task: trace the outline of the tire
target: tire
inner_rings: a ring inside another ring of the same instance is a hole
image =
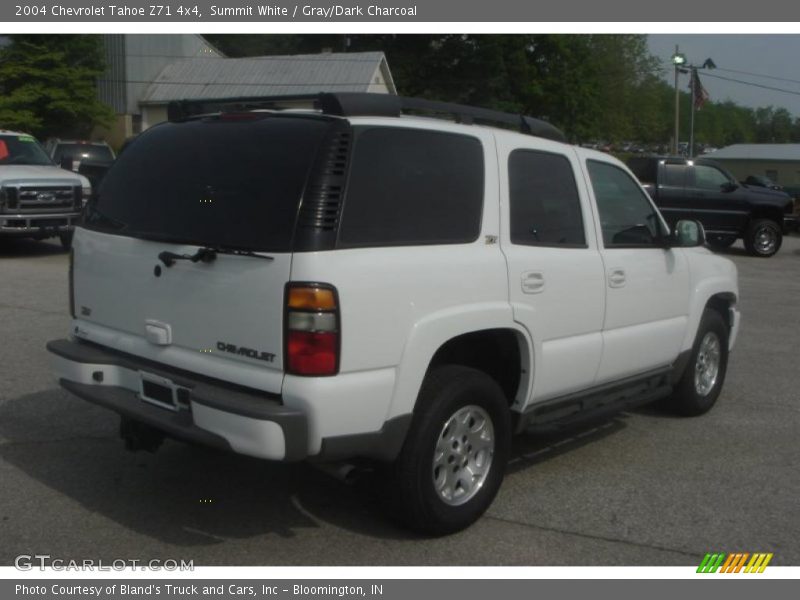
[[[751,222],[748,226],[744,239],[746,249],[751,255],[764,258],[773,256],[780,249],[782,242],[782,231],[780,225],[771,219],[758,219]]]
[[[736,236],[714,235],[716,236],[711,236],[707,239],[709,246],[715,249],[724,249],[728,248],[734,244],[737,238]]]
[[[684,416],[698,416],[707,412],[714,406],[723,386],[728,360],[728,329],[721,315],[715,310],[705,309],[698,330],[689,361],[668,402],[669,406],[676,412]]]
[[[511,424],[507,400],[498,384],[482,371],[457,365],[436,367],[426,376],[421,389],[410,428],[399,456],[392,468],[388,491],[392,511],[406,527],[427,535],[444,535],[464,529],[477,520],[491,504],[502,482],[510,450]]]
[[[67,251],[70,250],[74,233],[73,231],[68,231],[66,232],[62,232],[58,234],[58,235],[62,248]]]

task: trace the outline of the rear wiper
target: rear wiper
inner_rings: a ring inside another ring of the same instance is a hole
[[[274,257],[272,256],[248,250],[239,249],[223,247],[216,247],[214,248],[206,248],[206,250],[213,250],[215,253],[250,257],[263,259],[273,261]]]
[[[213,247],[200,247],[195,254],[178,254],[167,251],[163,251],[157,255],[158,257],[166,267],[170,267],[178,260],[188,260],[195,263],[199,262],[210,263],[216,260],[218,254],[226,254],[253,257],[273,261],[274,257],[246,250],[241,250],[229,248]]]

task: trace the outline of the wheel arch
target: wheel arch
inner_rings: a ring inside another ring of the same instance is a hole
[[[425,376],[432,367],[444,364],[459,364],[477,369],[487,373],[497,382],[504,391],[512,408],[522,406],[531,388],[534,357],[533,344],[526,330],[513,320],[510,305],[504,303],[491,306],[464,308],[433,315],[415,324],[405,346],[401,363],[398,369],[394,391],[387,418],[412,413]],[[500,362],[500,357],[512,360],[513,368]]]
[[[731,289],[730,280],[719,278],[714,278],[703,282],[695,291],[690,310],[686,333],[681,347],[682,351],[691,350],[702,318],[703,312],[707,309],[712,309],[720,314],[728,329],[729,337],[729,346],[732,346],[738,325],[735,315],[735,311],[738,301],[738,292]]]
[[[783,217],[783,213],[779,207],[768,205],[760,205],[754,207],[749,216],[748,222],[748,226],[758,220],[763,219],[768,219],[774,221],[779,228],[781,228]]]

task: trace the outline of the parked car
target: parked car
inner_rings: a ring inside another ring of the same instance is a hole
[[[79,219],[84,198],[91,194],[91,185],[87,178],[75,173],[66,171],[54,165],[42,147],[32,135],[0,129],[0,236],[40,239],[58,236],[64,248],[69,248],[74,228]]]
[[[225,102],[182,102],[169,106],[170,121],[147,129],[122,154],[87,207],[86,218],[75,237],[70,272],[71,337],[48,343],[61,386],[77,396],[122,415],[121,434],[130,449],[155,449],[165,435],[268,460],[371,463],[386,470],[394,515],[414,529],[435,534],[457,531],[474,522],[489,506],[503,481],[512,434],[561,427],[660,399],[683,416],[705,414],[718,399],[739,326],[737,275],[734,263],[705,249],[701,225],[683,220],[670,230],[646,193],[623,163],[604,153],[568,145],[559,130],[539,120],[482,109],[381,94],[322,94],[316,111],[269,110],[275,99]],[[446,119],[404,115],[417,110]]]
[[[781,246],[783,235],[796,227],[797,218],[793,211],[793,200],[785,193],[762,187],[739,184],[729,172],[712,160],[663,157],[632,157],[628,163],[671,226],[681,219],[695,219],[703,223],[709,244],[718,248],[728,247],[741,237],[748,252],[754,256],[769,257],[777,253]]]
[[[94,165],[103,165],[108,169],[115,159],[115,155],[112,148],[105,141],[71,140],[65,140],[51,137],[44,146],[53,162],[65,168],[78,172],[81,164],[85,162]]]

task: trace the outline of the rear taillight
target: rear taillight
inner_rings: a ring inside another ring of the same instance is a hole
[[[69,256],[68,283],[69,305],[70,316],[74,319],[75,317],[74,287],[74,250],[70,247]]]
[[[285,368],[287,373],[306,376],[320,376],[335,375],[339,369],[340,337],[338,297],[335,288],[326,284],[291,283],[286,286],[285,337]]]

